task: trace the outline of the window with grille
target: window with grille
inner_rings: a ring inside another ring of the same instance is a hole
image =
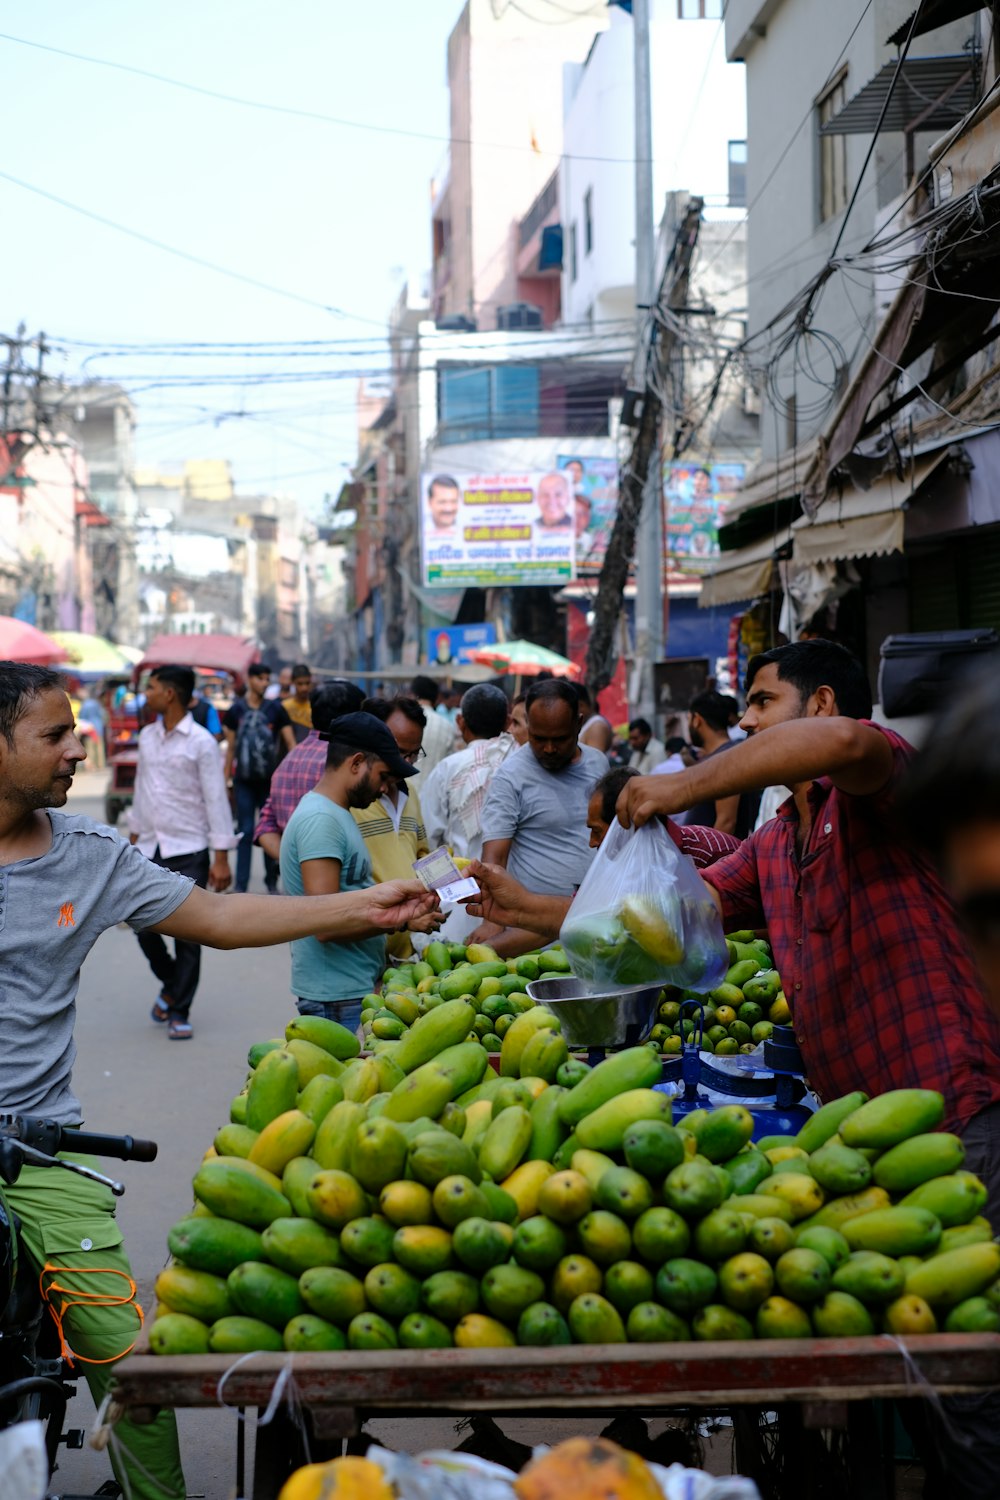
[[[678,19],[684,20],[699,19],[723,19],[723,0],[678,0]]]
[[[848,194],[847,175],[847,137],[842,134],[819,134],[819,185],[818,204],[820,221],[825,221],[839,214],[846,206]],[[816,102],[818,127],[822,127],[840,113],[847,103],[847,71],[846,68]]]
[[[584,255],[589,255],[593,248],[593,202],[592,189],[588,189],[584,196],[583,204],[584,226]]]

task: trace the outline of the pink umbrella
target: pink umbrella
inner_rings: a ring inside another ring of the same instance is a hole
[[[0,616],[0,660],[9,660],[40,665],[51,665],[67,660],[67,653],[63,646],[29,623],[5,616]]]

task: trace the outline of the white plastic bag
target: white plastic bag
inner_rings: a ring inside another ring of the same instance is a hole
[[[657,820],[627,831],[616,820],[611,826],[564,920],[559,936],[574,974],[599,993],[642,985],[669,985],[704,993],[722,984],[728,965],[727,951],[717,908],[702,883],[691,859],[679,850],[664,827]]]

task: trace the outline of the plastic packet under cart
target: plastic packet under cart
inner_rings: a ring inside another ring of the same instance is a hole
[[[640,828],[625,829],[615,820],[606,835],[563,922],[560,938],[574,975],[598,992],[659,983],[706,993],[721,984],[729,964],[719,913],[689,857],[679,850],[662,824],[654,820]]]

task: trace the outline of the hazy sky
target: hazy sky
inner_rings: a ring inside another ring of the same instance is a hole
[[[339,487],[354,456],[354,380],[240,388],[235,380],[272,371],[313,373],[385,365],[379,330],[407,272],[424,270],[429,262],[429,182],[445,153],[447,127],[446,42],[463,0],[211,0],[45,0],[32,6],[7,2],[0,7],[6,129],[0,179],[3,229],[0,333],[13,334],[19,322],[53,340],[110,345],[197,341],[345,340],[357,358],[326,352],[320,359],[213,356],[204,360],[140,353],[95,359],[89,373],[128,384],[137,404],[139,462],[228,457],[241,489],[294,491],[311,507]],[[297,118],[199,95],[152,79],[24,45],[26,41],[169,76],[190,85],[402,132],[393,134]],[[195,266],[16,185],[10,177],[196,257],[295,295],[283,296]],[[53,369],[77,374],[88,351],[67,343]],[[195,387],[190,377],[223,371],[227,384]],[[171,376],[186,381],[181,389],[150,389]]]

